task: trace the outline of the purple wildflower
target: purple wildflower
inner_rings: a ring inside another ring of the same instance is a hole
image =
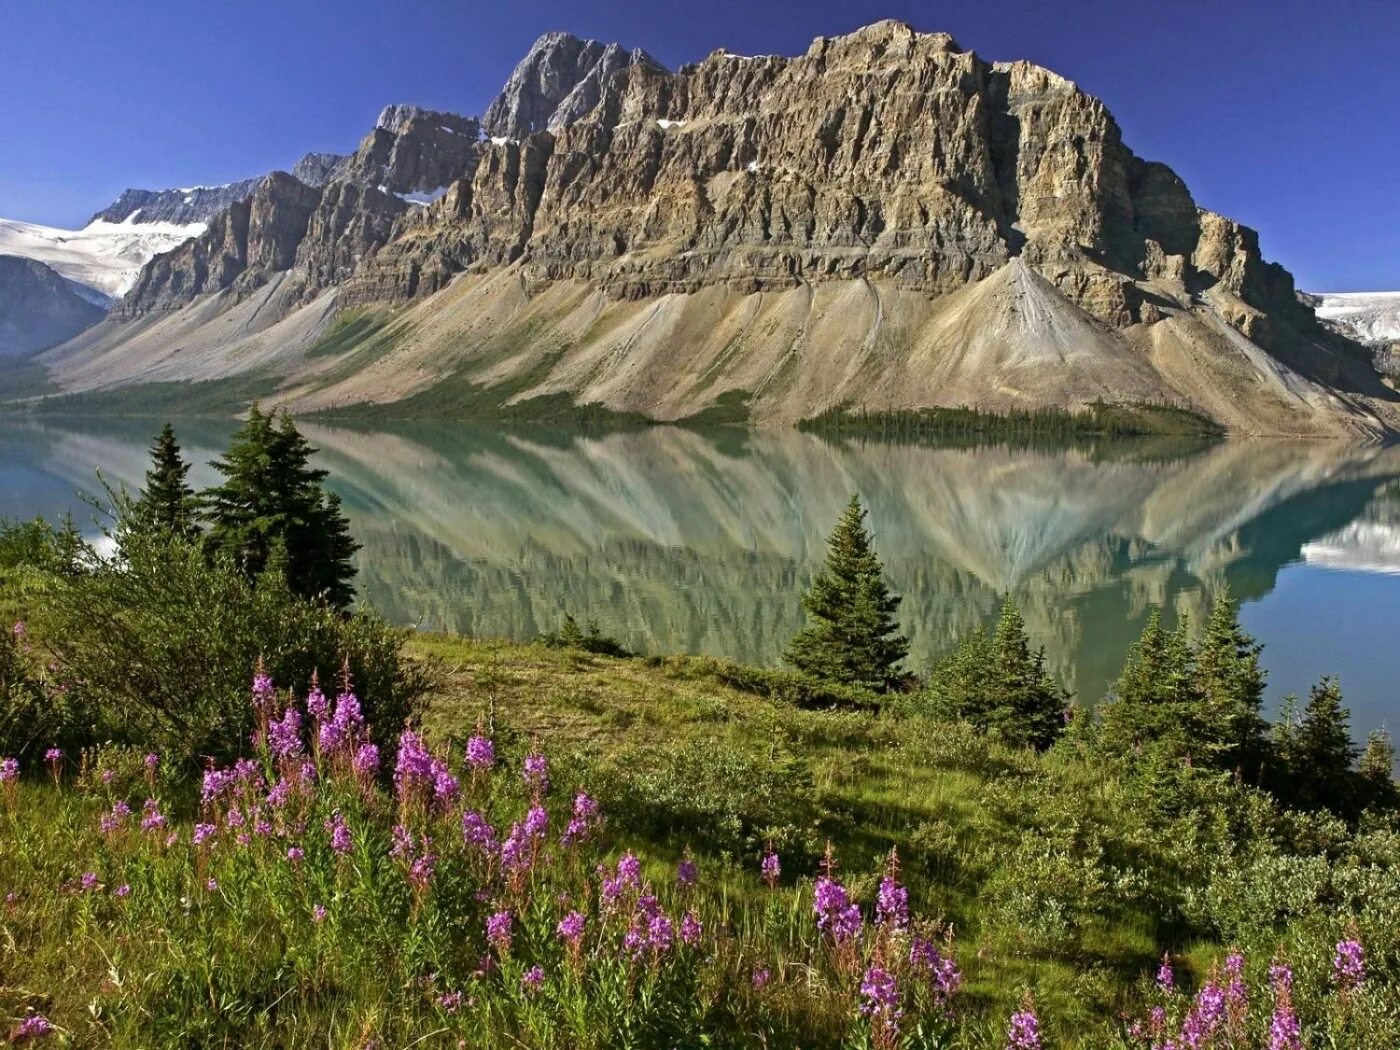
[[[275,691],[271,677],[266,672],[260,659],[252,682],[252,703],[255,710],[263,711],[273,702]]]
[[[380,756],[378,747],[371,743],[364,743],[357,748],[352,763],[355,775],[368,779],[377,775],[380,767]]]
[[[548,813],[542,806],[534,805],[529,808],[524,824],[525,834],[531,838],[541,838],[547,833],[548,821]]]
[[[348,822],[338,809],[323,825],[330,836],[330,848],[336,854],[342,856],[349,854],[353,849],[353,841],[351,832]]]
[[[697,885],[699,877],[698,866],[688,853],[679,863],[677,869],[677,884],[683,888],[692,888]]]
[[[697,944],[703,933],[703,925],[695,911],[691,910],[685,913],[680,924],[680,938],[685,945],[692,945]]]
[[[454,990],[440,996],[437,1001],[439,1006],[444,1012],[454,1015],[460,1012],[465,997],[461,991]]]
[[[908,929],[909,915],[908,890],[891,875],[885,875],[881,880],[878,890],[876,908],[876,922],[885,925],[898,932]]]
[[[99,829],[103,834],[110,835],[122,829],[125,825],[126,819],[131,815],[131,808],[124,800],[114,802],[111,810],[99,819]]]
[[[473,770],[478,771],[490,769],[495,763],[495,751],[493,742],[488,738],[478,734],[469,738],[466,749],[466,762]]]
[[[512,826],[507,838],[501,847],[501,861],[504,869],[514,872],[522,872],[529,869],[531,862],[530,843],[523,824],[517,821]]]
[[[280,718],[274,720],[269,724],[267,736],[270,751],[275,759],[291,759],[299,757],[302,753],[301,728],[302,724],[300,711],[294,706],[289,706]]]
[[[568,913],[559,923],[556,929],[557,937],[573,946],[578,946],[584,933],[586,925],[586,917],[580,912],[575,910]]]
[[[1337,943],[1334,956],[1334,979],[1343,990],[1352,990],[1359,987],[1365,981],[1365,967],[1364,948],[1358,939],[1350,937]]]
[[[753,970],[751,976],[751,987],[756,991],[761,990],[768,984],[771,978],[771,970],[765,967],[760,967]]]
[[[25,1017],[15,1029],[11,1040],[16,1044],[30,1040],[43,1038],[53,1032],[53,1026],[43,1014],[34,1013]]]
[[[850,902],[847,892],[841,884],[826,876],[817,879],[815,886],[814,905],[818,928],[827,933],[839,944],[858,936],[863,923],[858,905]]]
[[[1208,1045],[1219,1031],[1226,1012],[1226,995],[1213,977],[1200,990],[1182,1028],[1182,1039],[1187,1047],[1195,1048]]]
[[[128,898],[132,892],[129,884],[123,884],[114,889],[113,894],[118,898]]]
[[[663,954],[671,949],[674,942],[675,932],[671,920],[665,914],[657,914],[649,919],[647,934],[648,944],[656,954]]]
[[[619,860],[617,864],[617,878],[625,885],[635,889],[641,886],[641,865],[639,859],[629,850]]]
[[[217,826],[207,823],[197,823],[194,827],[192,835],[192,841],[195,846],[200,846],[217,835]]]
[[[317,726],[325,722],[330,714],[327,699],[320,687],[317,675],[313,673],[311,688],[308,692],[305,703],[307,712]]]
[[[909,961],[912,968],[923,971],[928,978],[934,999],[940,1006],[946,1006],[962,985],[962,976],[952,956],[943,952],[930,940],[916,935],[910,941]]]
[[[18,779],[19,773],[19,764],[16,758],[10,757],[6,757],[0,760],[0,784],[12,784]]]
[[[304,849],[294,846],[287,849],[286,854],[287,860],[294,866],[299,865],[304,859]]]
[[[99,879],[95,872],[85,872],[80,878],[80,887],[83,892],[91,892],[97,889],[99,885]]]
[[[534,965],[521,978],[522,986],[528,994],[538,993],[546,979],[544,970],[540,965]]]
[[[777,853],[770,851],[764,855],[761,862],[760,871],[764,882],[771,888],[775,887],[781,872],[780,860]]]
[[[862,1014],[870,1018],[876,1046],[892,1046],[896,1041],[903,1013],[899,1006],[899,993],[897,981],[893,973],[879,965],[873,965],[866,970],[861,982],[860,993],[863,1001],[860,1008]]]
[[[488,942],[496,951],[500,955],[505,955],[511,950],[513,914],[508,910],[502,910],[489,916],[486,923],[486,934]]]
[[[524,760],[522,776],[527,786],[536,794],[547,794],[551,785],[548,765],[548,761],[545,755],[536,752],[527,755]]]
[[[1032,1008],[1026,1006],[1011,1016],[1007,1039],[1007,1050],[1040,1050],[1041,1043],[1038,1017]]]
[[[147,799],[143,806],[143,816],[141,822],[141,830],[147,832],[159,831],[167,826],[167,821],[159,809],[159,803],[154,799]]]
[[[1164,993],[1171,993],[1175,987],[1174,971],[1170,961],[1170,955],[1164,952],[1156,977],[1157,987]]]
[[[497,848],[497,834],[495,829],[482,814],[474,810],[466,810],[462,817],[462,834],[465,842],[485,852],[495,852]]]
[[[327,917],[328,911],[322,904],[317,904],[313,907],[312,916],[312,922],[316,924],[322,923]]]

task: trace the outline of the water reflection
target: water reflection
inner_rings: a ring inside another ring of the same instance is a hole
[[[889,576],[904,599],[901,612],[915,666],[926,665],[961,635],[993,615],[1003,592],[1013,593],[1059,677],[1086,697],[1101,695],[1153,606],[1197,619],[1223,582],[1248,602],[1271,593],[1282,567],[1298,561],[1392,571],[1400,566],[1400,513],[1393,513],[1400,449],[1263,442],[1227,443],[1181,455],[1142,447],[1115,452],[935,448],[881,444],[837,444],[789,430],[710,434],[670,428],[600,435],[415,426],[373,431],[309,424],[361,541],[360,586],[371,601],[393,620],[477,634],[528,638],[557,625],[564,611],[594,620],[639,650],[705,652],[771,663],[801,621],[797,597],[824,554],[824,537],[853,491],[865,497]],[[52,513],[70,503],[73,484],[90,485],[95,465],[117,481],[140,480],[152,423],[105,421],[77,425],[49,421],[0,425],[0,514]],[[211,480],[205,462],[225,443],[233,424],[197,420],[177,427],[203,484]]]

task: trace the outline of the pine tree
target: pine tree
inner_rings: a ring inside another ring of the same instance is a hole
[[[994,692],[993,723],[1007,739],[1043,749],[1049,746],[1063,730],[1068,697],[1052,680],[1045,668],[1043,648],[1033,651],[1019,610],[1009,595],[1005,598],[996,629],[991,640],[992,665],[990,679]]]
[[[1358,753],[1351,736],[1349,710],[1344,706],[1341,690],[1335,679],[1325,678],[1313,687],[1302,715],[1289,735],[1285,762],[1292,796],[1299,805],[1313,809],[1327,808],[1340,813],[1347,813],[1355,803],[1353,763]]]
[[[1213,763],[1224,768],[1241,768],[1252,782],[1258,782],[1265,751],[1264,743],[1267,726],[1261,714],[1265,677],[1259,658],[1262,647],[1240,627],[1237,606],[1226,587],[1214,603],[1195,657],[1194,688],[1200,707],[1192,721]]]
[[[189,464],[184,461],[171,424],[166,422],[150,451],[152,464],[146,475],[146,485],[135,507],[138,524],[162,528],[178,536],[191,537],[197,534],[196,516],[197,503],[194,491],[188,483]]]
[[[254,405],[244,426],[237,432],[226,455],[212,464],[224,475],[224,481],[203,494],[203,513],[209,525],[206,541],[211,554],[228,554],[251,576],[264,572],[277,551],[278,565],[294,594],[319,598],[342,608],[353,599],[353,553],[359,548],[351,537],[338,497],[323,490],[326,472],[308,465],[315,452],[285,413],[279,422]]]
[[[824,679],[877,690],[893,689],[900,681],[899,665],[907,653],[908,641],[898,633],[895,615],[900,599],[890,593],[883,579],[881,561],[872,548],[872,540],[865,524],[866,512],[855,495],[829,538],[826,566],[813,581],[802,601],[809,622],[791,641],[784,656],[788,662],[804,672]]]

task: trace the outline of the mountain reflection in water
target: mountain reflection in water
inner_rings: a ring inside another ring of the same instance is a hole
[[[802,618],[797,598],[824,556],[825,536],[853,492],[864,499],[911,644],[911,663],[920,670],[969,630],[992,619],[1003,593],[1011,592],[1059,678],[1089,701],[1103,694],[1153,606],[1199,619],[1223,583],[1247,603],[1266,598],[1284,566],[1301,561],[1387,571],[1400,569],[1399,448],[1233,441],[1187,452],[1139,445],[1057,450],[844,443],[786,430],[703,432],[667,427],[603,434],[425,425],[368,430],[304,422],[361,541],[359,587],[376,608],[395,621],[480,635],[528,639],[557,626],[566,610],[645,652],[699,652],[772,664]],[[72,487],[92,488],[95,466],[113,481],[139,484],[156,421],[42,421],[0,423],[0,516],[56,513],[73,504]],[[176,424],[200,485],[212,479],[205,463],[223,447],[234,424],[201,420]],[[1381,698],[1348,698],[1374,709]]]

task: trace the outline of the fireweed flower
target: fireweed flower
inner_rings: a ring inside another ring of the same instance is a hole
[[[502,866],[507,871],[519,873],[529,870],[531,859],[530,841],[523,824],[517,821],[512,826],[510,832],[501,847],[500,853]]]
[[[541,966],[535,964],[521,978],[522,985],[527,993],[534,994],[541,989],[545,981],[545,972]]]
[[[482,814],[474,810],[466,810],[462,817],[462,832],[464,841],[468,844],[488,853],[497,851],[497,834],[495,829]]]
[[[865,971],[860,986],[861,1001],[860,1012],[871,1020],[876,1046],[892,1046],[897,1038],[903,1013],[899,1006],[899,991],[895,976],[883,967],[874,964]]]
[[[682,942],[687,945],[694,945],[700,940],[703,933],[703,925],[695,911],[691,910],[685,913],[680,924],[680,937]]]
[[[344,816],[337,810],[325,821],[324,826],[330,837],[330,848],[337,855],[344,856],[353,851],[353,841],[349,825]]]
[[[295,866],[300,864],[304,858],[304,849],[294,846],[287,849],[286,854],[287,860]]]
[[[496,951],[498,955],[504,955],[510,952],[512,937],[512,913],[508,910],[502,910],[489,916],[486,923],[486,935],[488,942]]]
[[[19,764],[16,758],[10,757],[6,757],[0,760],[0,784],[9,785],[17,781],[19,774]]]
[[[585,931],[586,923],[586,918],[582,913],[575,910],[568,913],[559,923],[556,928],[556,932],[559,938],[574,948],[578,945]]]
[[[906,930],[909,924],[908,890],[891,875],[886,875],[881,880],[878,891],[876,909],[876,922],[899,932]]]
[[[849,901],[848,893],[842,885],[829,877],[824,876],[817,879],[815,886],[814,903],[818,928],[830,936],[838,943],[843,943],[858,935],[863,924],[859,906]]]
[[[495,751],[493,742],[487,737],[477,734],[469,738],[466,748],[466,762],[476,772],[488,770],[495,764]]]
[[[1165,993],[1171,993],[1175,987],[1174,971],[1170,961],[1170,954],[1164,953],[1156,975],[1156,984],[1159,990]]]
[[[1007,1050],[1041,1050],[1041,1043],[1038,1018],[1032,1007],[1028,1005],[1012,1015],[1007,1036]]]
[[[781,869],[778,853],[770,851],[764,855],[761,862],[760,871],[764,882],[768,885],[770,889],[775,887],[780,875]]]
[[[756,991],[761,990],[768,984],[771,978],[771,972],[767,967],[753,969],[751,976],[751,987]]]
[[[327,910],[322,904],[317,904],[313,907],[312,916],[313,923],[318,924],[322,923],[327,917]]]
[[[674,942],[675,932],[671,920],[663,914],[657,914],[649,919],[647,931],[647,941],[652,950],[658,954],[663,954],[671,949]]]
[[[117,887],[113,892],[115,897],[122,898],[130,897],[131,892],[131,888],[129,884],[124,884]]]
[[[143,808],[143,816],[141,822],[141,829],[145,832],[154,832],[164,829],[167,825],[166,819],[160,811],[158,802],[154,799],[146,799]]]
[[[1358,939],[1351,937],[1337,943],[1334,956],[1334,980],[1343,990],[1352,990],[1359,987],[1365,981],[1365,969],[1364,948]]]
[[[86,872],[81,876],[79,881],[80,889],[85,892],[91,892],[97,889],[99,884],[99,878],[94,872]]]
[[[305,703],[306,711],[317,727],[328,719],[330,714],[327,698],[319,685],[318,675],[313,671],[311,687],[306,697]]]
[[[1216,979],[1212,976],[1198,993],[1192,1008],[1183,1025],[1181,1038],[1187,1047],[1196,1048],[1208,1045],[1219,1031],[1226,1012],[1226,996]]]
[[[53,1030],[53,1026],[43,1014],[34,1013],[25,1017],[15,1029],[12,1041],[17,1044],[29,1040],[42,1038],[50,1034]]]
[[[271,677],[266,674],[263,664],[260,658],[252,683],[252,702],[254,709],[260,712],[264,711],[273,703],[275,691]]]
[[[1267,1035],[1267,1050],[1303,1050],[1301,1027],[1291,1000],[1293,978],[1291,970],[1286,963],[1276,962],[1270,967],[1270,981],[1274,994],[1275,1004]]]
[[[551,785],[547,759],[544,754],[533,752],[524,758],[522,777],[525,783],[535,794],[547,794]]]
[[[192,835],[192,841],[195,846],[200,846],[212,839],[217,835],[217,829],[215,825],[207,823],[197,823],[194,827]]]
[[[692,888],[697,885],[699,877],[697,864],[687,850],[686,856],[679,863],[677,869],[677,884],[683,888]]]
[[[548,813],[542,806],[534,805],[529,808],[524,824],[525,835],[533,839],[543,838],[547,832],[548,824]]]
[[[634,889],[640,888],[641,882],[641,865],[639,860],[632,852],[628,851],[617,861],[617,877],[624,885]]]
[[[301,712],[294,706],[289,706],[281,717],[269,722],[267,736],[269,749],[273,757],[280,760],[288,760],[300,757],[302,750],[301,731],[302,727]]]
[[[353,772],[362,779],[370,779],[377,775],[380,767],[380,756],[378,747],[371,743],[364,743],[359,746],[355,752],[352,762]]]
[[[929,939],[916,935],[910,940],[909,961],[912,970],[923,972],[929,983],[933,999],[938,1005],[946,1007],[961,986],[962,976],[952,956],[942,951]]]
[[[102,816],[99,821],[99,830],[106,835],[111,835],[124,828],[126,820],[131,815],[131,808],[124,800],[115,801],[110,811]]]

